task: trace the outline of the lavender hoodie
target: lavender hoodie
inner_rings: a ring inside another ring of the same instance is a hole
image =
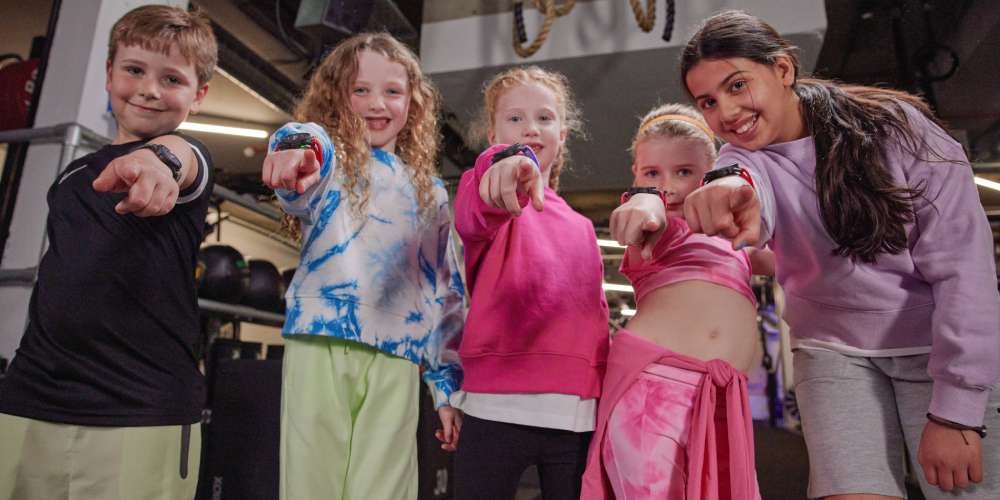
[[[915,202],[916,221],[907,227],[908,246],[900,255],[881,254],[873,265],[833,255],[836,244],[823,228],[815,186],[815,147],[812,136],[751,151],[727,145],[721,149],[717,165],[739,163],[752,172],[762,207],[763,239],[777,254],[777,278],[788,296],[785,317],[793,337],[803,345],[826,348],[848,354],[877,357],[930,353],[929,373],[934,381],[929,413],[966,425],[981,426],[990,390],[1000,374],[1000,302],[993,252],[993,236],[974,185],[972,171],[962,147],[915,109],[904,105],[909,122],[926,144],[916,155],[907,152],[900,142],[886,142],[884,150],[895,184],[924,188],[924,196]],[[940,156],[928,152],[928,146]]]

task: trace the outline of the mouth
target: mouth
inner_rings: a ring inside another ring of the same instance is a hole
[[[667,203],[666,206],[666,210],[674,212],[678,212],[683,210],[683,202],[680,202],[676,203]]]
[[[749,119],[745,121],[737,127],[731,127],[730,129],[734,134],[738,136],[743,137],[751,135],[750,133],[754,131],[759,117],[759,113],[754,113]]]
[[[160,109],[152,108],[129,102],[128,103],[129,105],[141,111],[151,113],[156,113],[164,111]]]
[[[382,131],[386,129],[389,125],[391,119],[386,117],[366,117],[365,120],[369,130],[374,131]]]
[[[544,145],[540,143],[528,143],[527,146],[529,146],[536,155],[540,155],[542,150],[546,148],[545,147]]]

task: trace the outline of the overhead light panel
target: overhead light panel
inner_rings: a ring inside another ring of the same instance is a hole
[[[632,286],[628,285],[609,283],[604,282],[602,285],[603,290],[608,291],[624,292],[629,293],[634,293],[634,289]]]
[[[976,176],[974,179],[975,183],[980,186],[998,191],[1000,191],[1000,183]]]
[[[619,244],[615,240],[598,239],[597,242],[600,247],[613,248],[627,248]]]
[[[211,133],[263,139],[269,138],[269,133],[265,130],[234,127],[184,121],[178,127],[179,130],[184,130]]]

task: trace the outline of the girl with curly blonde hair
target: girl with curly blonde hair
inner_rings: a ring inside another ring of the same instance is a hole
[[[295,113],[299,122],[287,124],[272,136],[262,175],[265,183],[274,189],[284,210],[301,224],[303,241],[300,263],[286,295],[285,348],[282,397],[280,498],[416,498],[417,479],[415,434],[418,417],[418,382],[420,370],[435,399],[443,427],[439,434],[447,450],[454,447],[462,419],[447,401],[460,382],[461,372],[456,351],[462,329],[464,292],[449,239],[450,215],[446,190],[434,171],[439,139],[437,123],[439,94],[421,72],[413,52],[386,33],[351,36],[334,49],[317,68]]]

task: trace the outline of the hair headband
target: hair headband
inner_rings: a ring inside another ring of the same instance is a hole
[[[668,114],[664,115],[661,115],[649,120],[641,125],[636,136],[640,136],[653,126],[666,121],[678,121],[687,123],[694,126],[705,133],[712,142],[716,139],[712,131],[701,122],[689,116],[680,114]]]

